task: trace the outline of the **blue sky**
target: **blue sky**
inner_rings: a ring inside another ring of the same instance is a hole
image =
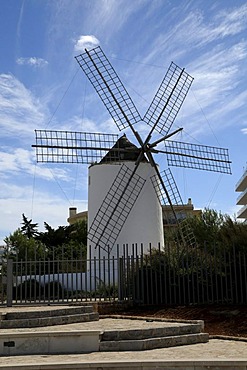
[[[22,212],[43,228],[44,221],[54,227],[67,224],[68,210],[73,205],[80,211],[87,209],[87,165],[36,164],[35,152],[31,145],[35,143],[34,129],[41,129],[120,133],[94,90],[79,67],[74,57],[88,48],[100,45],[124,84],[141,114],[145,112],[172,60],[194,77],[194,82],[172,128],[184,127],[184,131],[176,136],[176,140],[228,148],[232,162],[232,176],[180,168],[171,168],[185,203],[190,196],[196,209],[208,207],[233,215],[237,213],[235,185],[243,173],[247,159],[247,58],[247,2],[239,0],[212,1],[198,0],[57,0],[2,0],[0,16],[0,43],[1,47],[0,74],[0,206],[1,215],[0,242],[21,225]],[[165,155],[156,158],[162,170],[167,167]],[[148,128],[141,124],[137,129],[145,139]],[[132,141],[132,134],[126,130],[127,137]]]

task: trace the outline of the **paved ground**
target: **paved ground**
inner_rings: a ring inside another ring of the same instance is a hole
[[[202,360],[245,360],[247,363],[247,343],[238,341],[218,340],[213,339],[207,343],[176,347],[137,352],[96,352],[87,354],[65,355],[42,355],[23,356],[1,357],[0,360],[0,367],[8,365],[15,366],[13,365],[44,364],[60,364],[88,363],[101,362],[128,361],[132,363],[136,361],[148,361],[153,360],[157,361],[168,360]]]

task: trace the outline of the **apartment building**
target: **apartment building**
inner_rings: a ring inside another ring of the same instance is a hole
[[[176,227],[177,223],[174,215],[174,211],[176,214],[176,218],[179,219],[183,219],[189,216],[201,215],[201,210],[198,210],[194,209],[194,205],[192,203],[191,198],[189,198],[187,204],[175,205],[173,207],[173,212],[170,206],[166,206],[164,205],[162,206],[163,222],[164,230],[168,228],[175,227]],[[67,221],[70,225],[80,220],[87,220],[87,211],[79,212],[77,214],[77,209],[76,207],[72,207],[70,208],[69,209],[69,218],[68,216]]]
[[[244,222],[247,222],[247,167],[246,167],[242,176],[236,185],[236,192],[240,192],[240,194],[237,199],[237,205],[238,205],[242,206],[238,212],[237,214],[237,218],[242,219],[244,219]]]

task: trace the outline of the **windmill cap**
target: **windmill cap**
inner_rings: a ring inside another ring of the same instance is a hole
[[[130,142],[126,135],[126,133],[119,138],[115,144],[109,151],[102,159],[99,163],[104,163],[114,161],[136,161],[138,158],[140,151],[137,147],[137,146]],[[127,149],[127,151],[122,151],[117,149]],[[145,158],[141,161],[144,162],[148,162]]]

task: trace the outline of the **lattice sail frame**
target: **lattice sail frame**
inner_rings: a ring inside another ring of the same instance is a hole
[[[231,174],[231,170],[229,158],[228,149],[222,148],[203,145],[193,144],[169,140],[165,140],[164,143],[165,151],[163,151],[167,156],[168,165],[170,166],[183,167],[202,170]]]
[[[100,47],[96,47],[88,52],[88,51],[75,57],[78,63],[92,84],[120,131],[129,127],[129,123],[134,124],[141,121],[141,117],[136,107],[118,76],[107,58]]]
[[[169,168],[161,172],[161,177],[166,188],[166,193],[160,183],[159,178],[155,175],[151,177],[151,181],[153,185],[161,204],[168,208],[163,208],[163,212],[165,213],[168,224],[174,225],[174,221],[178,225],[182,241],[188,245],[195,246],[197,242],[193,232],[189,225],[186,223],[187,213],[180,194],[179,190],[177,186],[174,178],[170,169]],[[170,203],[171,201],[174,207],[169,210]]]
[[[36,145],[32,145],[36,148],[36,156],[37,162],[58,163],[74,163],[91,164],[97,162],[102,159],[102,156],[106,155],[112,147],[118,141],[118,135],[114,134],[93,133],[64,131],[35,130],[36,140]],[[111,161],[118,160],[119,158],[119,152],[116,147],[116,151],[111,153]]]
[[[107,58],[99,46],[75,57],[78,63],[92,84],[120,131],[141,121],[142,119],[135,105],[121,81]],[[180,109],[194,79],[189,74],[172,62],[157,92],[144,117],[143,121],[150,125],[160,133],[167,135]]]
[[[143,119],[147,124],[156,129],[156,131],[163,134],[164,136],[167,135],[182,105],[192,83],[193,79],[185,70],[180,68],[173,62],[172,62],[156,94],[145,115]]]

